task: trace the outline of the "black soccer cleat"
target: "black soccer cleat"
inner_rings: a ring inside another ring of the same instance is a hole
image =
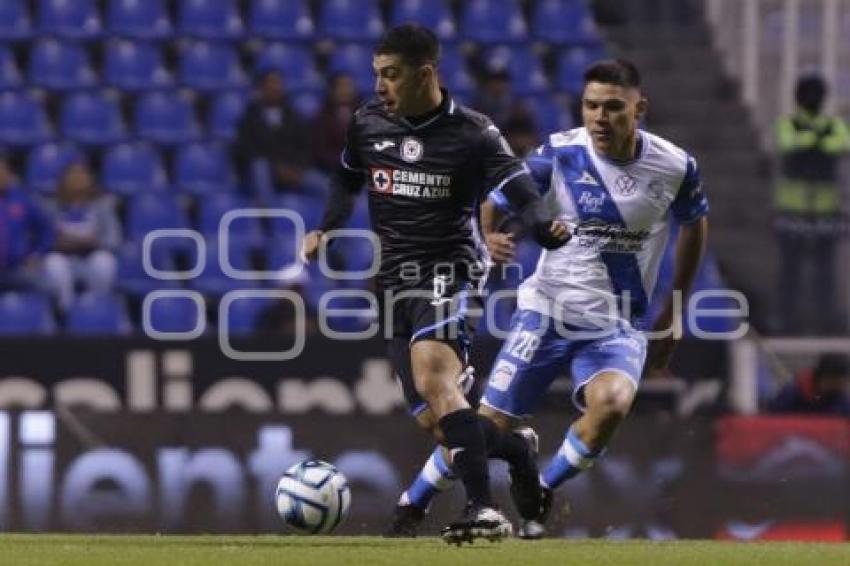
[[[539,520],[543,510],[544,500],[543,489],[539,481],[539,471],[536,463],[537,449],[537,434],[529,427],[523,427],[513,433],[524,439],[528,447],[527,460],[520,466],[511,466],[509,471],[510,479],[510,495],[521,518],[527,521],[532,520]]]
[[[390,538],[416,538],[418,529],[426,514],[426,510],[420,507],[413,505],[397,505],[394,510],[392,517],[382,534],[383,537]]]
[[[529,519],[521,518],[520,525],[517,531],[517,536],[522,539],[529,540],[537,540],[545,537],[545,524],[550,514],[552,506],[554,493],[552,489],[547,487],[542,487],[542,497],[539,516],[535,518]]]
[[[485,539],[493,542],[502,540],[511,536],[512,532],[512,525],[500,511],[491,507],[468,504],[460,518],[443,529],[440,535],[445,542],[460,546],[465,542],[472,543],[478,539]]]

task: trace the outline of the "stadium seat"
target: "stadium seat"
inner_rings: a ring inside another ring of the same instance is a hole
[[[206,259],[204,268],[200,274],[187,282],[189,287],[207,296],[214,297],[220,297],[230,291],[241,289],[254,288],[258,286],[257,281],[239,279],[232,277],[224,272],[219,256],[219,246],[215,240],[208,240],[205,247]],[[230,265],[235,269],[244,271],[252,269],[250,258],[250,248],[237,240],[232,240],[228,250],[228,257]],[[195,260],[193,256],[190,260],[193,264]]]
[[[8,292],[0,295],[0,335],[8,336],[21,335],[48,335],[53,333],[56,327],[49,301],[46,296],[36,293],[28,293]]]
[[[156,91],[143,94],[137,99],[134,116],[135,128],[137,135],[153,142],[165,145],[173,145],[191,142],[199,138],[200,132],[192,104],[186,96],[174,91]]]
[[[12,51],[4,46],[0,45],[0,90],[6,90],[15,89],[21,87],[23,83],[19,68]]]
[[[288,210],[297,213],[302,219],[307,230],[319,225],[324,205],[323,200],[314,196],[289,193],[282,195],[275,203],[276,208]],[[274,234],[290,234],[292,230],[292,222],[286,219],[274,219],[272,223],[272,230]]]
[[[111,192],[121,196],[129,196],[140,192],[152,190],[156,191],[165,189],[168,184],[167,174],[159,153],[150,145],[140,142],[119,144],[109,148],[104,154],[101,172],[101,185]]]
[[[117,256],[118,264],[116,279],[116,288],[127,295],[134,297],[141,297],[154,290],[158,289],[175,288],[179,286],[179,282],[172,280],[163,280],[157,279],[145,272],[142,254],[142,242],[129,242],[119,249]],[[161,271],[173,271],[176,267],[173,256],[168,248],[164,246],[152,246],[150,262],[153,267]]]
[[[351,314],[329,314],[326,318],[326,323],[331,330],[338,332],[354,332],[367,329],[372,321],[376,320],[377,312],[370,312],[370,302],[365,296],[326,295],[327,309],[343,309],[349,313],[353,311],[361,311],[365,313],[358,317]],[[313,288],[307,288],[307,302],[314,308],[318,307],[324,293],[320,294],[314,293]]]
[[[198,91],[210,91],[232,89],[247,86],[247,79],[242,69],[236,52],[227,44],[202,41],[198,41],[191,44],[182,51],[179,64],[179,76],[182,84]]]
[[[114,94],[95,92],[78,92],[66,97],[63,102],[60,114],[60,130],[64,136],[82,145],[95,146],[109,145],[123,141],[127,136],[119,105]]]
[[[250,27],[252,35],[271,40],[288,41],[305,41],[313,39],[315,32],[315,23],[310,12],[310,8],[307,0],[252,0],[249,17]]]
[[[458,48],[452,45],[443,46],[439,68],[440,78],[444,81],[445,85],[453,95],[470,95],[475,89],[475,83],[473,78],[468,71],[465,58]]]
[[[248,102],[248,94],[244,91],[233,91],[223,92],[216,94],[208,108],[207,123],[210,133],[217,139],[230,142],[235,137],[238,123]]]
[[[537,0],[532,18],[532,30],[535,39],[556,45],[591,45],[600,43],[594,19],[586,3],[582,0]]]
[[[530,111],[534,118],[541,138],[553,132],[569,130],[575,127],[572,111],[569,106],[570,102],[561,95],[540,94],[523,99],[526,108]]]
[[[311,122],[317,115],[321,109],[324,99],[323,94],[307,91],[296,93],[289,96],[289,101],[295,111],[308,122]]]
[[[252,334],[257,331],[260,320],[260,318],[266,310],[272,307],[274,299],[266,297],[246,297],[239,298],[230,303],[227,313],[227,330],[230,335],[241,336],[247,336]],[[223,321],[219,319],[219,328],[223,326]]]
[[[188,333],[199,327],[206,327],[206,313],[205,308],[199,308],[192,298],[181,296],[164,296],[154,299],[150,306],[150,329],[156,332]]]
[[[340,41],[372,41],[378,39],[384,29],[377,0],[322,0],[320,11],[320,29],[322,35]]]
[[[277,70],[283,75],[285,88],[288,92],[313,91],[319,91],[323,89],[324,83],[322,76],[319,72],[312,53],[308,47],[286,45],[282,43],[268,44],[260,53],[255,63],[255,72],[259,73],[270,70]]]
[[[29,39],[32,35],[32,25],[30,16],[27,5],[27,0],[3,0],[0,4],[0,41],[5,42],[20,41]]]
[[[354,80],[361,95],[371,95],[374,89],[374,72],[372,68],[372,51],[365,46],[357,44],[340,45],[332,52],[328,72],[333,73],[343,73],[351,76]]]
[[[128,201],[126,229],[128,240],[142,242],[146,234],[156,229],[188,229],[188,221],[185,211],[181,208],[174,195],[164,192],[146,192],[135,195]],[[188,248],[192,242],[183,241],[174,243]]]
[[[447,0],[398,0],[392,4],[392,12],[390,18],[392,25],[398,25],[407,22],[416,22],[425,26],[434,31],[441,41],[451,41],[456,39],[457,30]]]
[[[464,38],[483,44],[504,43],[515,43],[525,41],[527,37],[527,28],[524,17],[516,0],[470,0],[463,4],[463,12],[461,18]]]
[[[106,45],[104,81],[107,85],[127,91],[147,90],[173,86],[173,79],[165,67],[160,49],[156,46],[147,42],[124,40],[115,40]]]
[[[580,94],[583,87],[583,74],[588,65],[594,62],[605,58],[607,53],[602,49],[590,49],[578,47],[562,50],[558,60],[556,85],[559,90],[575,96]]]
[[[514,94],[521,96],[546,92],[549,88],[549,83],[539,59],[529,46],[509,46],[503,45],[489,48],[485,53],[484,58],[488,68],[506,68],[510,75],[511,89]]]
[[[207,196],[199,202],[198,229],[207,239],[218,239],[219,230],[222,218],[225,214],[233,210],[244,209],[249,207],[245,198],[237,194],[229,193],[218,193]],[[236,241],[247,246],[258,247],[262,245],[265,239],[260,219],[256,217],[241,217],[230,221],[228,228],[228,238],[232,241]]]
[[[357,198],[352,215],[347,226],[349,228],[366,229],[370,229],[370,220],[368,206],[368,198],[365,192]]]
[[[52,90],[67,90],[89,88],[97,84],[97,78],[92,67],[88,52],[79,44],[48,38],[36,42],[31,50],[28,68],[28,77],[32,85]]]
[[[235,181],[232,172],[229,167],[229,156],[225,148],[218,145],[206,143],[194,143],[181,146],[176,151],[173,177],[176,186],[181,190],[197,196],[213,195],[217,193],[230,190]]]
[[[25,170],[25,181],[28,186],[42,193],[51,194],[56,190],[60,177],[66,168],[83,157],[83,153],[73,143],[62,141],[64,142],[49,142],[33,148],[28,155]]]
[[[180,33],[188,36],[205,39],[212,39],[229,40],[242,38],[244,34],[244,26],[235,0],[184,0],[179,3],[178,27]]]
[[[66,332],[76,335],[125,335],[130,333],[132,329],[124,300],[119,296],[111,294],[104,294],[85,293],[77,298],[68,310],[65,327]]]
[[[173,29],[164,5],[164,0],[110,0],[108,4],[107,17],[107,27],[110,33],[131,38],[151,40],[167,39],[172,37]]]
[[[0,143],[12,146],[29,146],[46,142],[52,139],[52,130],[46,113],[40,101],[30,93],[25,92],[5,91],[0,93]]]
[[[102,29],[100,17],[95,0],[39,0],[37,11],[39,18],[39,29],[41,33],[72,39],[95,39],[101,36]]]

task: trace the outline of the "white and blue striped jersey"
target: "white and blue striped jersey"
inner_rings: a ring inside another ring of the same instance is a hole
[[[573,326],[590,329],[611,327],[612,323],[626,322],[639,329],[648,327],[645,316],[668,238],[670,216],[680,223],[692,223],[708,213],[708,205],[695,159],[682,149],[663,138],[639,130],[638,158],[627,162],[614,162],[597,153],[585,128],[551,134],[547,142],[535,150],[526,161],[543,195],[560,219],[574,227],[573,238],[558,250],[544,250],[533,274],[519,286],[518,308],[537,311]],[[492,191],[489,198],[503,211],[508,203],[498,191]]]

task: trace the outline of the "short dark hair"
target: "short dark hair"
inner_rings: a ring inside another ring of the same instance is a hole
[[[640,74],[636,66],[629,61],[622,59],[610,59],[596,62],[589,66],[586,70],[583,77],[585,85],[592,82],[617,85],[623,87],[640,89],[641,85],[641,79]]]
[[[379,41],[375,49],[375,54],[394,55],[399,55],[404,63],[417,67],[428,63],[437,64],[440,57],[440,46],[437,37],[430,29],[415,23],[405,23],[387,30]]]

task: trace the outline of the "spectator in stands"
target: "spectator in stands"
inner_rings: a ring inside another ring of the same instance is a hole
[[[775,413],[793,413],[850,416],[850,365],[846,356],[837,354],[826,354],[820,358],[814,370],[804,372],[782,389],[769,405],[768,410]]]
[[[781,269],[779,282],[777,314],[781,317],[781,331],[791,333],[823,333],[840,330],[836,294],[836,253],[838,240],[845,227],[841,212],[841,193],[838,168],[840,154],[850,149],[850,137],[847,126],[841,118],[823,113],[823,106],[827,93],[826,83],[820,76],[806,76],[799,80],[796,87],[797,108],[794,114],[780,118],[777,124],[777,141],[781,164],[780,177],[775,188],[774,200]],[[807,272],[811,269],[813,281],[809,289],[805,284]],[[808,313],[811,320],[804,320],[803,313]]]
[[[112,289],[116,274],[117,262],[114,252],[121,244],[121,232],[119,223],[111,202],[100,194],[95,184],[94,178],[85,162],[79,161],[67,167],[61,175],[55,205],[52,212],[56,239],[51,252],[47,255],[45,263],[49,286],[60,311],[64,312],[72,303],[76,286],[80,282],[87,290],[99,293],[106,293]]]
[[[315,119],[313,128],[314,136],[314,152],[317,166],[324,172],[329,173],[334,172],[339,163],[340,156],[344,143],[347,129],[351,116],[360,104],[355,82],[350,75],[343,74],[337,74],[330,78],[327,95],[322,107]]]
[[[479,88],[472,105],[476,110],[490,117],[503,134],[511,147],[518,156],[524,156],[538,144],[539,135],[534,117],[521,101],[516,99],[511,90],[509,69],[498,62],[491,62],[486,64],[479,81]]]
[[[41,289],[43,285],[43,256],[52,247],[54,236],[49,216],[37,201],[17,184],[17,180],[5,156],[0,154],[0,291],[13,290],[32,290]]]
[[[275,70],[267,70],[259,74],[256,85],[257,89],[255,98],[247,106],[237,126],[237,134],[234,150],[236,161],[243,179],[248,180],[255,195],[263,202],[268,202],[273,193],[302,189],[312,181],[308,175],[312,162],[309,126],[288,102],[281,73]]]

